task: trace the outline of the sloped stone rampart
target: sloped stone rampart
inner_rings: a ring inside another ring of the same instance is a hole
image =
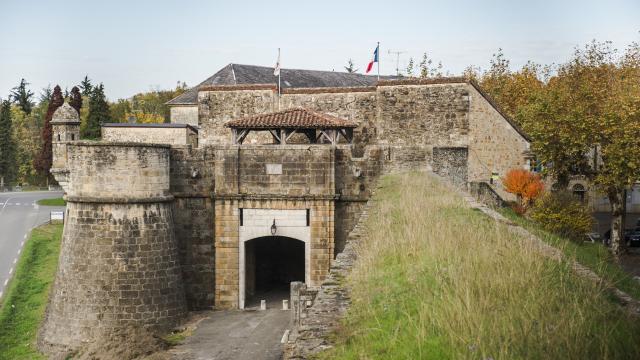
[[[356,246],[364,234],[364,224],[368,218],[368,213],[371,203],[371,199],[362,211],[359,221],[349,235],[344,249],[336,258],[330,269],[329,274],[318,290],[312,305],[307,304],[314,295],[306,289],[295,289],[304,296],[292,296],[293,321],[294,327],[285,345],[283,359],[289,360],[307,359],[322,351],[332,347],[330,336],[342,319],[351,303],[349,290],[343,281],[350,272],[357,257]]]

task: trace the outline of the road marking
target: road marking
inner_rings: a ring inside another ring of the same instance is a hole
[[[17,262],[17,258],[14,258],[13,262],[14,266]]]
[[[22,249],[20,248],[17,253],[19,257],[20,254]]]
[[[4,286],[6,287],[8,283],[9,279],[6,279],[4,282]]]
[[[14,268],[12,266],[9,271],[9,275],[11,275],[13,272]]]
[[[21,203],[17,203],[14,205],[19,206],[21,205]]]
[[[27,238],[27,234],[25,234],[24,237],[25,240]]]
[[[0,291],[0,300],[2,298],[3,294],[4,293]]]
[[[22,241],[20,246],[21,248],[24,244],[24,241]]]

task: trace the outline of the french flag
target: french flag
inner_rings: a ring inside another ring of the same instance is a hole
[[[379,59],[379,44],[378,44],[374,51],[373,55],[373,59],[370,61],[366,69],[366,73],[368,73],[372,70],[374,63],[378,63]]]

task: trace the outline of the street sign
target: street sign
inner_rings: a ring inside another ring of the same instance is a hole
[[[51,211],[50,214],[50,221],[64,221],[64,211]]]

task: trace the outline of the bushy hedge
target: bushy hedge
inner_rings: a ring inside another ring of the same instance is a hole
[[[549,231],[574,240],[581,240],[585,234],[592,231],[594,220],[588,208],[570,194],[566,192],[547,192],[535,201],[534,205],[529,213],[529,216]]]

